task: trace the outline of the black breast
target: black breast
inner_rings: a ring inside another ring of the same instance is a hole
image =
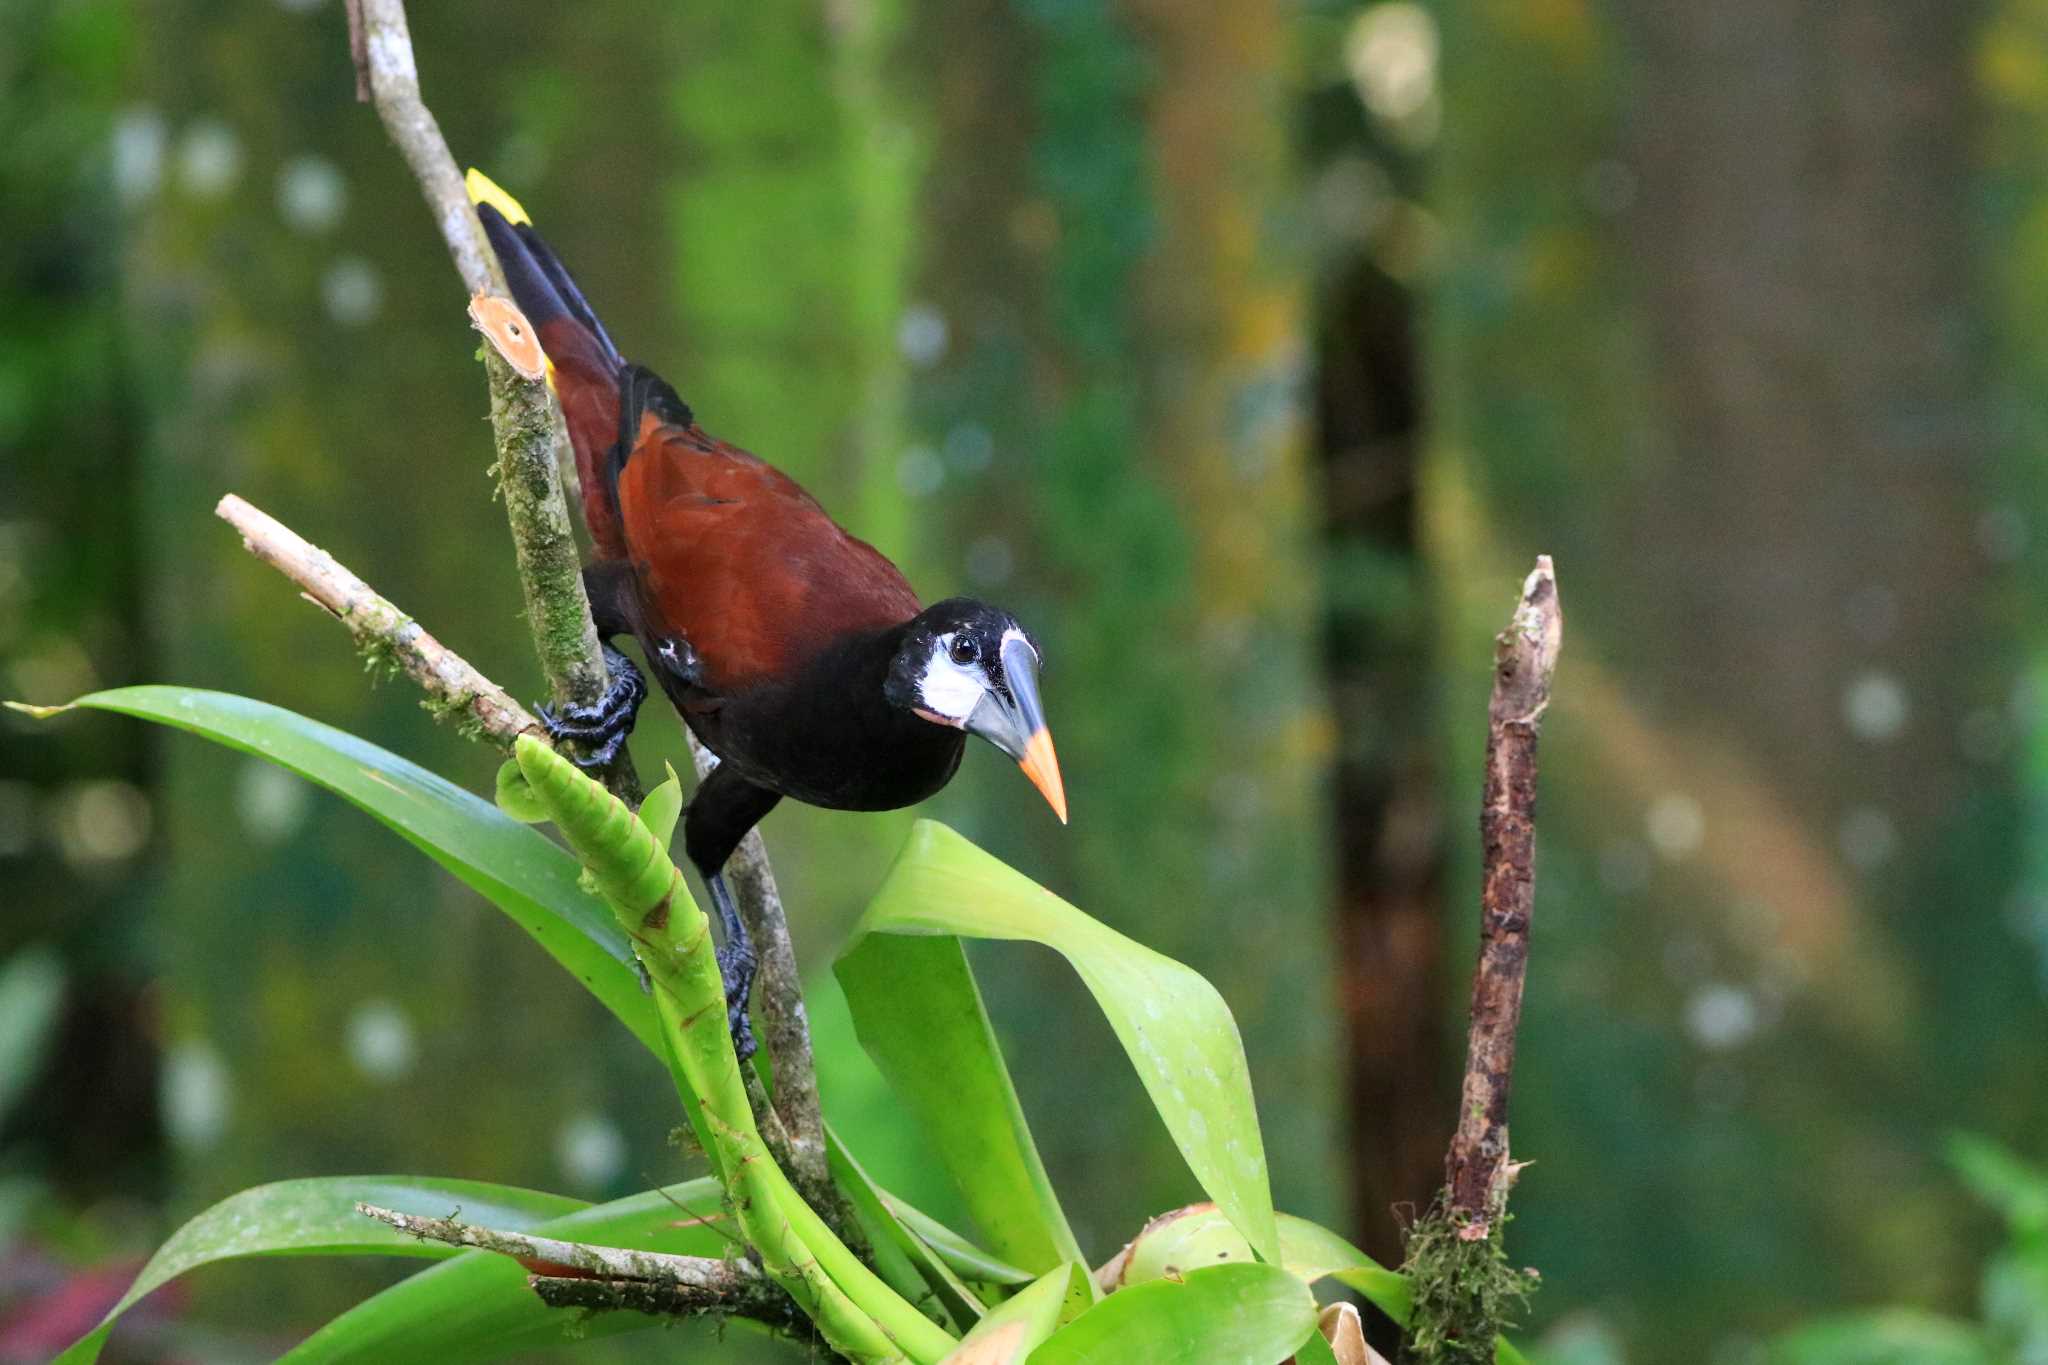
[[[918,803],[942,789],[957,769],[964,748],[965,732],[928,722],[888,704],[882,689],[900,637],[900,629],[839,641],[790,679],[722,697],[712,707],[686,707],[684,717],[707,746],[751,781],[805,803],[834,809],[887,810]]]

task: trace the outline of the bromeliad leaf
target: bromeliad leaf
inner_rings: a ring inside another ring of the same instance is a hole
[[[1153,1365],[1209,1365],[1221,1361],[1282,1361],[1316,1332],[1316,1304],[1307,1286],[1277,1266],[1242,1262],[1194,1270],[1179,1279],[1152,1281],[1111,1295],[1053,1335],[1030,1356],[1030,1365],[1122,1365],[1137,1360]]]
[[[652,1002],[641,990],[626,939],[607,907],[578,888],[579,866],[564,850],[486,802],[422,768],[354,736],[279,707],[229,694],[177,687],[140,686],[90,694],[71,705],[125,714],[186,730],[282,766],[343,797],[397,832],[498,907],[607,1007],[658,1057],[663,1054]]]
[[[1200,975],[1092,919],[940,824],[919,821],[837,966],[862,1041],[905,1103],[925,1125],[998,1254],[1036,1272],[1081,1258],[1044,1174],[959,943],[959,936],[1039,942],[1065,955],[1089,988],[1125,1048],[1158,1112],[1202,1187],[1267,1261],[1280,1261],[1280,1246],[1246,1061],[1237,1028],[1219,994]]]
[[[1086,1270],[1077,1263],[1067,1263],[1045,1274],[984,1317],[941,1365],[1024,1365],[1033,1351],[1060,1327],[1063,1306],[1078,1296],[1084,1303],[1087,1299]]]
[[[121,1314],[147,1294],[190,1270],[219,1261],[260,1256],[320,1254],[340,1255],[373,1254],[444,1258],[458,1254],[455,1248],[420,1242],[354,1211],[358,1201],[418,1211],[446,1212],[457,1209],[474,1222],[524,1231],[584,1208],[580,1200],[475,1181],[396,1176],[361,1176],[291,1180],[248,1189],[220,1202],[187,1222],[150,1259],[126,1294],[87,1335],[61,1354],[52,1365],[91,1365]]]

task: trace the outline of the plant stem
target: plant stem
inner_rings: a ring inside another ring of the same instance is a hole
[[[865,1364],[913,1360],[929,1365],[951,1352],[954,1340],[871,1272],[807,1205],[763,1147],[726,1024],[725,999],[707,920],[655,835],[621,802],[543,744],[521,742],[514,752],[530,788],[588,870],[632,939],[652,981],[682,1100],[695,1108],[708,1148],[747,1240],[760,1253],[764,1270],[794,1296],[837,1350]]]
[[[774,1068],[774,1109],[788,1135],[791,1178],[812,1206],[821,1210],[841,1235],[851,1235],[858,1225],[831,1178],[814,1062],[800,976],[778,888],[759,829],[749,832],[726,864],[725,874],[757,953],[759,966],[755,994],[763,1026],[763,1041]],[[692,757],[700,782],[716,765],[717,759],[691,734]]]

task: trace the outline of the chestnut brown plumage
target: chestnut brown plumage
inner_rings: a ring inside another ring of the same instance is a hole
[[[515,300],[538,336],[567,421],[595,557],[584,573],[600,635],[636,639],[660,688],[720,764],[696,790],[684,819],[685,852],[705,880],[727,942],[721,955],[735,1037],[751,1050],[745,1003],[753,957],[721,871],[740,839],[785,796],[830,809],[878,810],[913,804],[942,788],[958,767],[967,734],[980,735],[1016,760],[1065,822],[1065,794],[1038,692],[1039,646],[1010,613],[971,598],[951,598],[925,608],[894,563],[838,525],[798,483],[767,462],[706,432],[687,403],[659,375],[624,360],[568,273],[512,198],[473,170],[470,192]],[[607,643],[614,682],[596,706],[540,712],[552,735],[583,744],[587,764],[607,762],[629,732],[646,689],[636,666]]]

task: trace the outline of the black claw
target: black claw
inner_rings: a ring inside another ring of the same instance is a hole
[[[607,643],[603,652],[612,680],[604,695],[595,704],[566,706],[536,705],[536,714],[550,737],[557,742],[570,741],[584,749],[583,755],[569,755],[579,768],[587,770],[605,767],[615,760],[634,724],[647,691],[644,679],[629,658]]]

